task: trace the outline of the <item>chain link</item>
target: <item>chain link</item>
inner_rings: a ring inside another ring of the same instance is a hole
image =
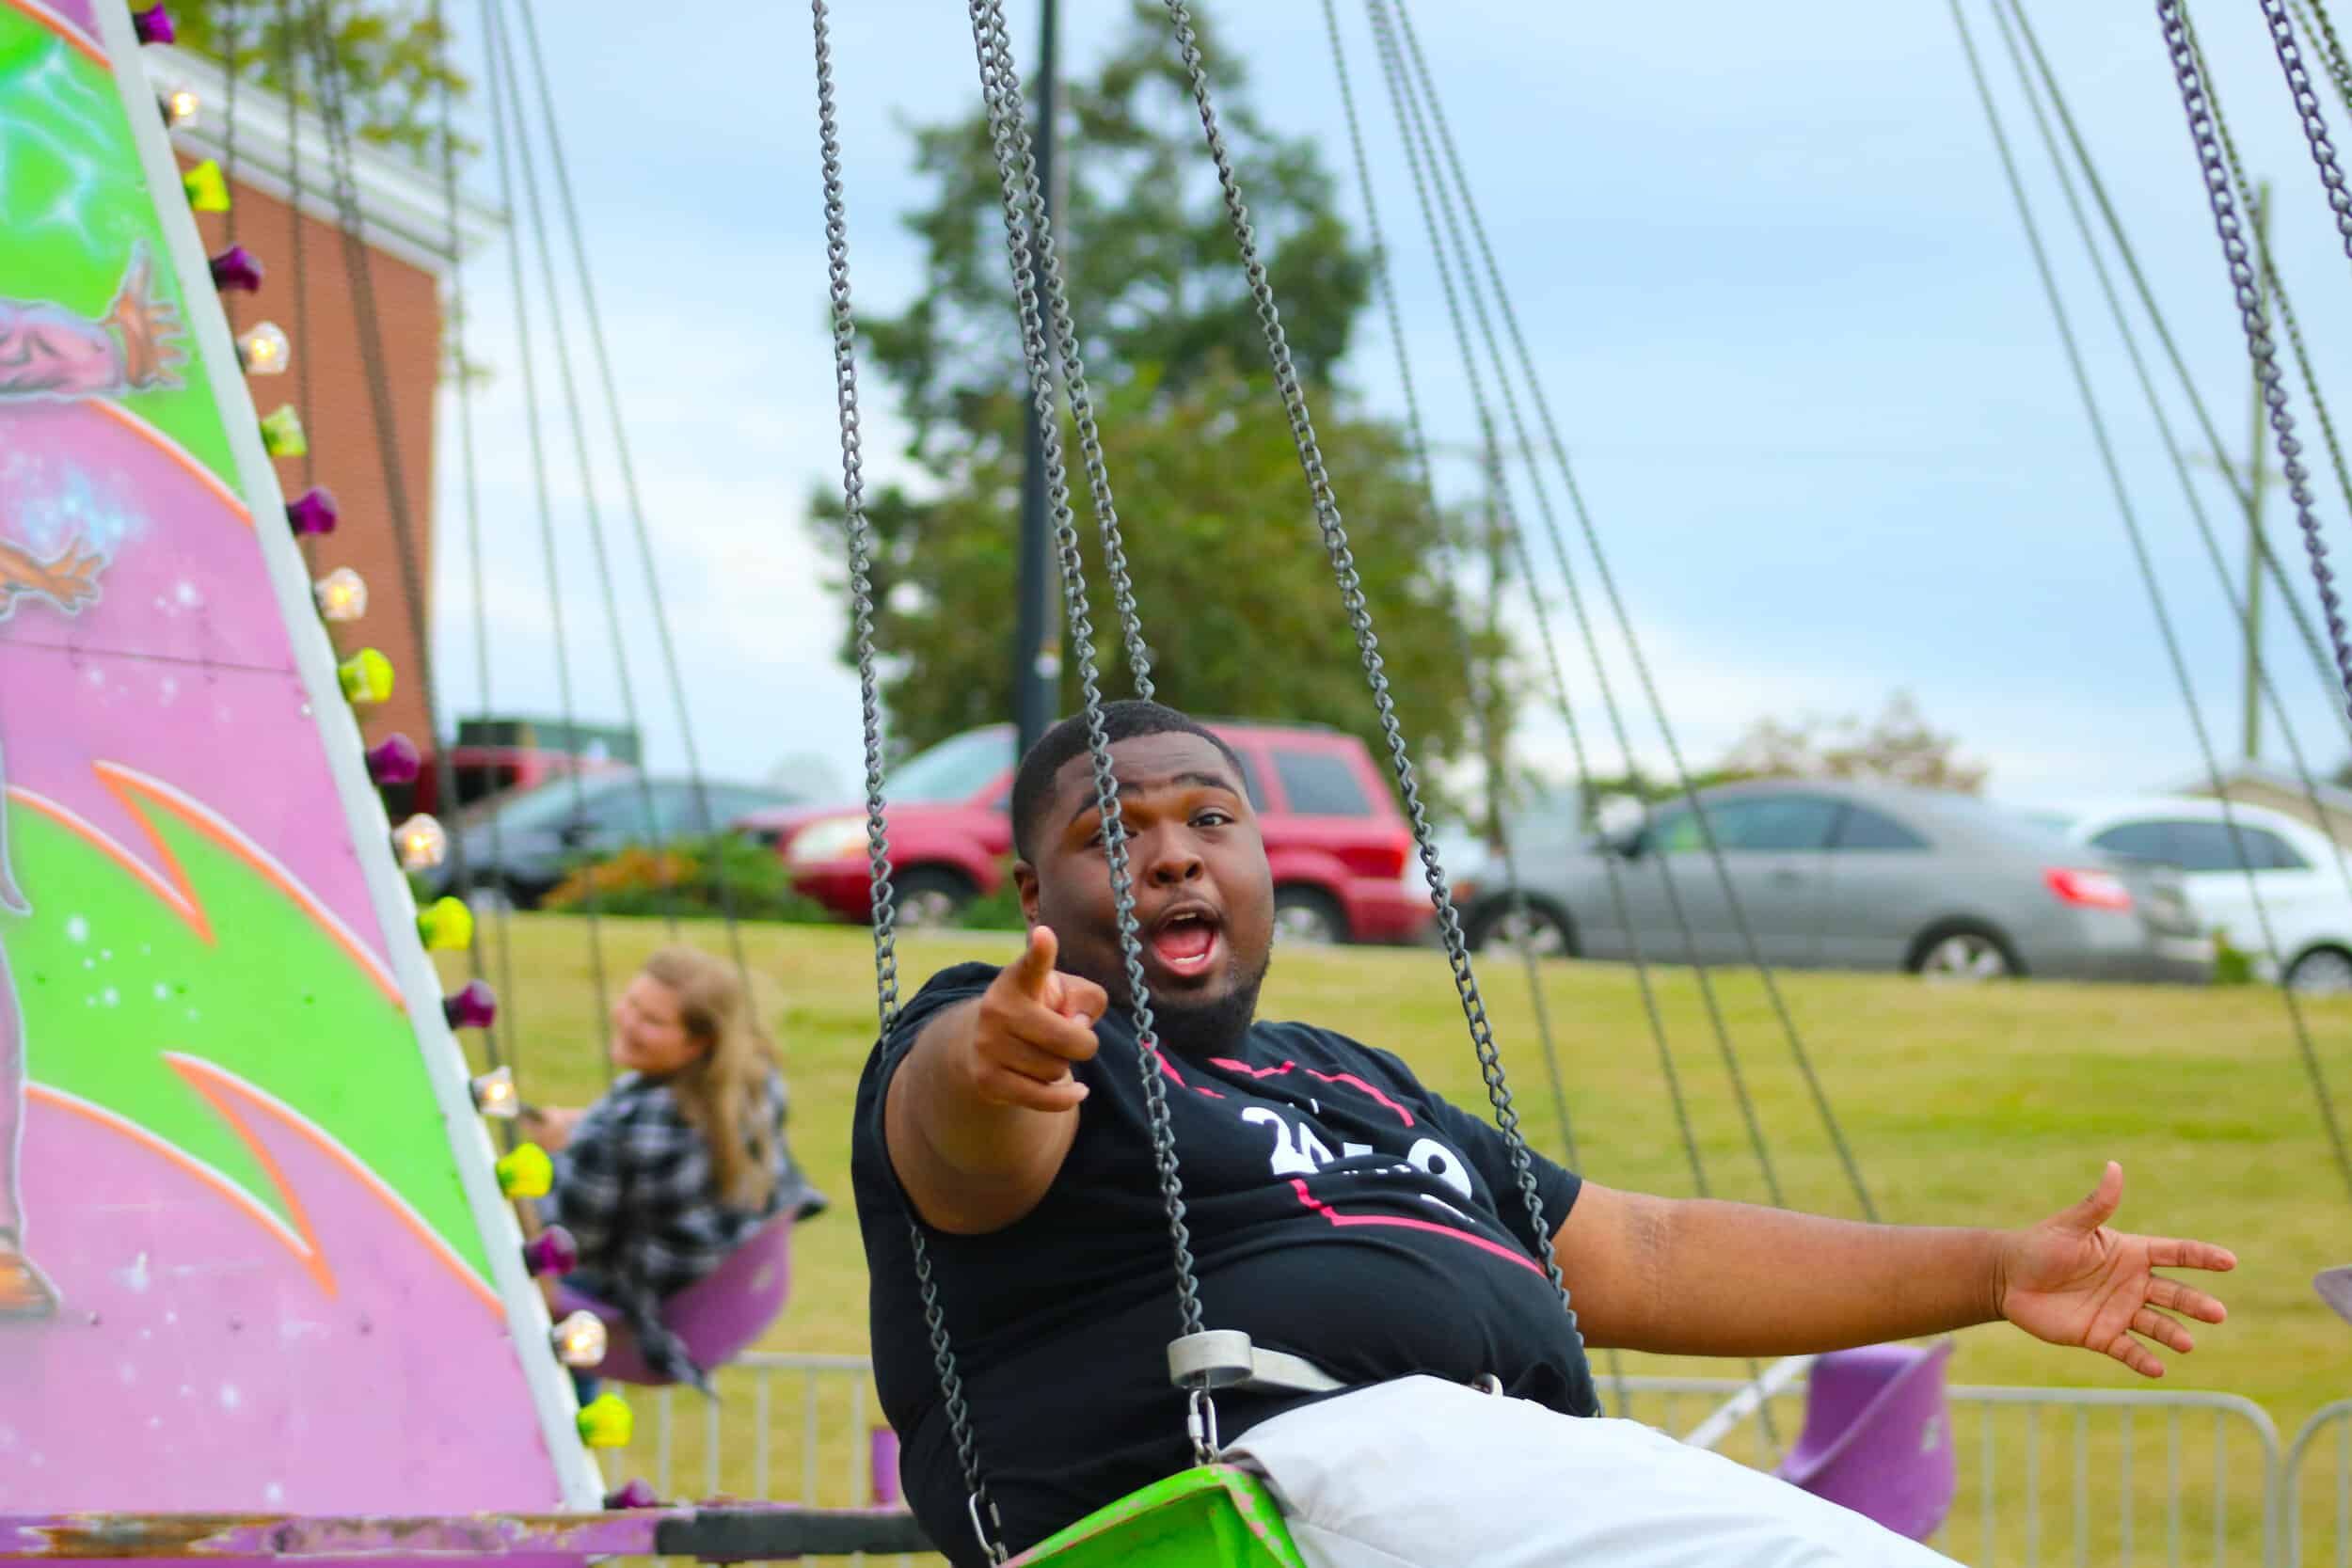
[[[2348,113],[2352,111],[2352,63],[2347,61],[2343,46],[2323,0],[2314,0],[2308,10],[2303,0],[2289,0],[2292,10],[2307,35],[2315,34],[2319,39],[2322,62]]]
[[[1443,872],[1377,644],[1360,579],[1315,433],[1231,156],[1215,113],[1206,68],[1184,0],[1165,0],[1248,282],[1325,545],[1358,647],[1438,915],[1448,960],[1498,1124],[1504,1135],[1517,1182],[1530,1214],[1542,1266],[1560,1295],[1572,1327],[1575,1320],[1559,1270],[1529,1153],[1475,978],[1461,925]]]
[[[2290,350],[2311,402],[2332,468],[2348,507],[2352,507],[2352,468],[2347,466],[2331,414],[2319,384],[2297,317],[2271,252],[2257,228],[2254,249],[2264,283],[2286,333]],[[2250,212],[2255,206],[2255,191],[2245,171],[2217,90],[2213,87],[2211,71],[2192,24],[2185,27],[2191,53],[2205,87],[2207,106],[2237,200]],[[2289,598],[2290,607],[2300,610],[2294,599]]]
[[[2178,0],[2156,0],[2156,11],[2173,66],[2257,380],[2281,459],[2281,467],[2310,562],[2348,710],[2352,708],[2352,657],[2341,599],[2319,527],[2291,415],[2261,292],[2225,169],[2201,67]],[[2277,0],[2265,0],[2266,15]]]
[[[895,909],[884,798],[883,738],[874,629],[870,526],[865,510],[861,431],[845,203],[826,0],[811,0],[824,194],[826,242],[854,640],[860,686],[872,920],[880,1036],[885,1043],[898,1022],[899,999],[895,937]],[[990,1562],[1004,1561],[1001,1522],[982,1477],[971,1418],[921,1229],[911,1213],[907,1225],[915,1274],[937,1375],[981,1546]],[[999,1537],[993,1541],[979,1518],[984,1508]]]
[[[2352,257],[2352,192],[2348,192],[2323,115],[2320,101],[2305,67],[2292,23],[2282,0],[2261,0],[2265,23],[2334,216],[2334,222],[2348,259]]]
[[[1138,1039],[1137,1060],[1158,1180],[1169,1227],[1183,1335],[1200,1333],[1203,1321],[1155,1028],[1144,971],[1126,834],[1108,749],[1083,566],[1053,402],[1052,366],[1041,312],[1034,259],[1043,224],[1042,203],[1035,200],[1034,160],[1023,179],[1015,71],[997,0],[968,0],[992,143],[1003,189],[1007,243],[1031,388],[1041,420],[1047,495],[1055,530],[1071,644],[1079,676],[1092,775],[1108,865],[1121,958]],[[1138,647],[1141,632],[1130,623],[1128,633]]]

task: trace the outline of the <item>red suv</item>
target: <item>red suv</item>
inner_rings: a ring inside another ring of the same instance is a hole
[[[1278,934],[1296,941],[1403,942],[1415,940],[1433,915],[1407,825],[1363,744],[1351,735],[1320,727],[1217,721],[1208,724],[1240,756],[1274,876]],[[1014,770],[1014,731],[1007,724],[968,731],[941,742],[897,768],[887,783],[888,824],[900,924],[922,927],[946,923],[968,901],[994,892],[1006,881],[1012,849],[1009,804]],[[870,881],[862,808],[770,810],[742,818],[737,826],[775,847],[792,870],[795,887],[846,919],[863,922],[869,917]]]

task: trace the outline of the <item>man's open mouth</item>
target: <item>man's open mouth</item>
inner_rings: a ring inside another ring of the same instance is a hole
[[[1148,929],[1144,945],[1149,955],[1164,969],[1176,977],[1190,977],[1207,973],[1214,966],[1221,942],[1221,920],[1214,910],[1204,905],[1188,905],[1162,913]]]

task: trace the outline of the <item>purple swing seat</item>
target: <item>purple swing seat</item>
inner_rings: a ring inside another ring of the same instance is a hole
[[[1946,1370],[1953,1346],[1947,1338],[1924,1348],[1898,1344],[1880,1345],[1820,1355],[1811,1367],[1804,1432],[1775,1473],[1787,1481],[1864,1515],[1910,1539],[1924,1541],[1942,1524],[1957,1494],[1956,1456],[1945,1390]]]
[[[790,1204],[756,1230],[714,1271],[663,1301],[661,1320],[677,1335],[697,1366],[714,1370],[747,1349],[783,1311],[790,1290],[790,1237],[800,1208]],[[672,1382],[647,1366],[633,1335],[614,1307],[559,1285],[557,1292],[557,1316],[585,1308],[605,1322],[609,1332],[606,1357],[592,1370],[596,1377],[647,1386]]]

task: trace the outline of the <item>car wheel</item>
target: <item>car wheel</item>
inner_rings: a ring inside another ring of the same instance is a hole
[[[1515,953],[1525,949],[1538,958],[1563,958],[1576,957],[1575,942],[1565,918],[1555,909],[1529,899],[1515,911],[1507,898],[1498,898],[1478,912],[1466,930],[1466,941],[1472,951],[1483,951],[1491,946]]]
[[[2341,948],[2324,946],[2312,949],[2296,958],[2288,971],[2286,981],[2288,988],[2302,994],[2352,994],[2352,954]]]
[[[1274,927],[1277,941],[1298,945],[1326,946],[1346,942],[1348,934],[1343,916],[1337,903],[1327,895],[1308,886],[1280,887],[1275,892]]]
[[[2024,971],[1999,935],[1982,927],[1963,926],[1940,928],[1920,939],[1908,968],[1930,980],[1977,982],[2014,977]]]
[[[955,873],[932,868],[917,868],[894,879],[895,925],[903,929],[934,929],[950,926],[976,894],[969,881]]]

